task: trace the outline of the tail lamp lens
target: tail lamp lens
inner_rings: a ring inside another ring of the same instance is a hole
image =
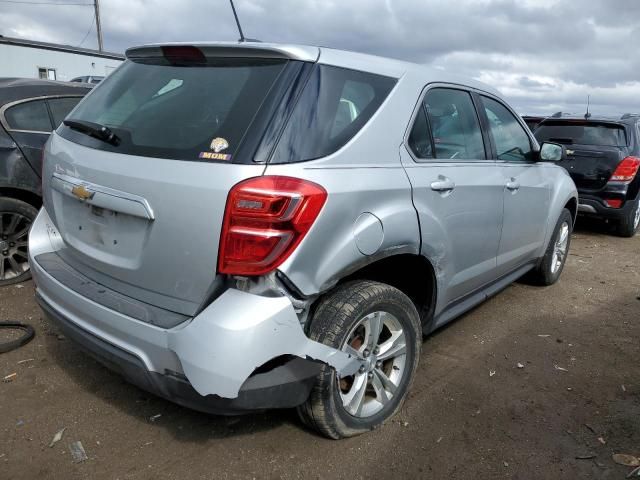
[[[609,181],[624,182],[628,182],[632,181],[635,177],[637,173],[640,168],[640,158],[629,156],[622,160],[618,165],[616,169],[612,175]]]
[[[218,265],[219,273],[234,275],[253,276],[262,275],[272,271],[282,264],[295,249],[309,230],[318,216],[327,198],[327,193],[319,184],[296,178],[279,176],[265,176],[248,179],[234,186],[228,195],[221,238]]]

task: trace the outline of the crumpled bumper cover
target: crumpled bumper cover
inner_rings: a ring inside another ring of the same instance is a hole
[[[225,398],[236,398],[243,384],[255,369],[282,355],[291,355],[323,362],[334,368],[341,377],[356,373],[362,362],[349,354],[309,339],[305,334],[289,299],[285,297],[265,297],[232,289],[225,292],[196,317],[174,328],[165,329],[139,321],[87,299],[50,276],[34,259],[41,254],[66,248],[46,210],[42,209],[35,221],[30,234],[30,262],[38,293],[50,307],[76,326],[138,358],[148,371],[163,374],[168,371],[183,373],[196,391],[202,396],[215,395]]]

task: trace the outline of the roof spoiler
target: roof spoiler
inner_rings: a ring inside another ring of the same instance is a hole
[[[221,43],[209,44],[177,43],[148,45],[130,48],[125,51],[126,58],[133,60],[147,58],[160,58],[164,56],[163,47],[185,47],[197,49],[206,57],[219,58],[262,58],[285,59],[316,62],[321,52],[318,47],[277,45],[264,43],[235,42]]]
[[[640,113],[626,113],[622,115],[621,120],[623,120],[636,117],[640,117]]]

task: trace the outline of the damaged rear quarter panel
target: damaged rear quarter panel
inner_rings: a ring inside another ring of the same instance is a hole
[[[4,130],[0,125],[0,188],[6,187],[29,191],[40,196],[40,180],[32,168],[25,159],[19,147],[8,134]]]

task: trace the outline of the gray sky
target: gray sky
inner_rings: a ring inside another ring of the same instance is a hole
[[[499,89],[521,114],[549,114],[555,111],[584,112],[587,94],[591,94],[592,112],[614,114],[640,110],[640,50],[637,45],[640,37],[640,0],[247,0],[235,0],[246,36],[266,41],[316,44],[411,60],[480,79]],[[105,49],[122,53],[128,46],[152,42],[204,40],[234,40],[238,37],[228,0],[100,0]],[[27,5],[0,0],[0,35],[75,45],[80,44],[92,25],[93,8],[89,6],[45,5]],[[18,0],[28,2],[88,3],[92,0]],[[94,25],[82,46],[96,48]]]

